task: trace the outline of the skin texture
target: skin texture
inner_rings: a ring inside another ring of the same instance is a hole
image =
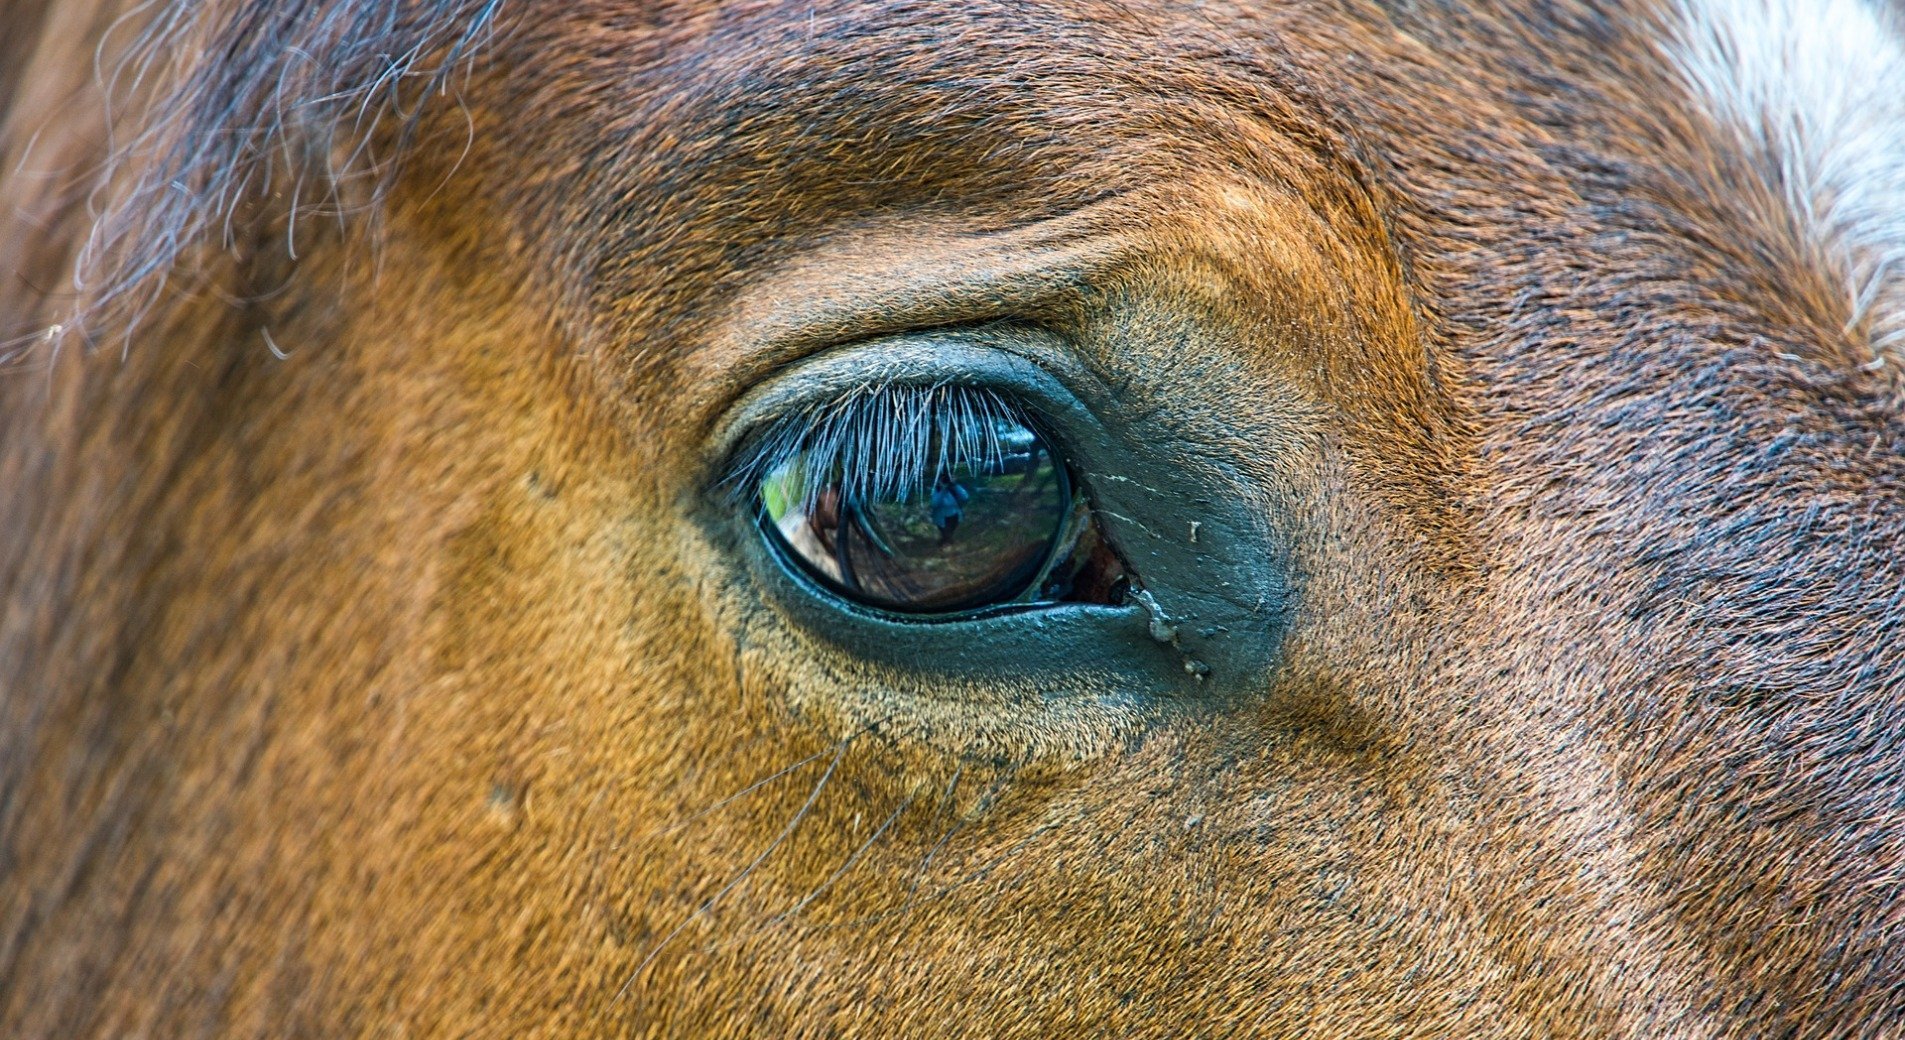
[[[1661,11],[1594,4],[622,4],[593,0],[508,10],[465,74],[371,136],[406,155],[382,187],[342,184],[347,220],[304,219],[292,259],[282,196],[249,200],[136,321],[93,329],[97,349],[34,350],[0,386],[0,1034],[46,1036],[665,1036],[1884,1037],[1905,1022],[1905,649],[1905,435],[1900,390],[1780,193],[1682,88],[1660,55]],[[719,482],[739,420],[834,357],[848,367],[959,365],[960,349],[1026,360],[1082,401],[1079,466],[1124,553],[1170,613],[1232,620],[1231,633],[1153,644],[1131,610],[1053,638],[1021,627],[880,629],[786,583]],[[117,11],[0,3],[0,25],[42,28],[6,113],[1,312],[27,330],[63,319],[65,277],[90,218],[64,179],[106,156],[87,55]],[[1220,645],[1202,683],[1178,659],[1198,638]]]

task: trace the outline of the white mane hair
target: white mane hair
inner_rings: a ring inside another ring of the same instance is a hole
[[[1792,208],[1798,229],[1844,279],[1850,301],[1847,333],[1867,340],[1874,352],[1874,363],[1905,363],[1905,30],[1905,17],[1885,0],[1676,0],[1683,32],[1670,48],[1674,63],[1719,121],[1740,135],[1751,156]]]

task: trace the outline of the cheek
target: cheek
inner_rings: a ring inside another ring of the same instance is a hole
[[[417,833],[384,849],[397,855],[381,866],[406,893],[385,909],[392,920],[416,921],[415,906],[442,903],[442,915],[416,934],[406,925],[387,938],[393,949],[468,948],[485,963],[469,986],[510,977],[519,993],[499,1012],[534,1009],[539,991],[551,1001],[580,1000],[620,1014],[614,995],[643,956],[766,845],[799,807],[817,775],[796,776],[711,812],[767,773],[812,758],[825,741],[787,723],[784,709],[745,677],[742,651],[701,596],[701,547],[685,535],[644,471],[609,437],[574,436],[574,417],[521,410],[522,422],[504,422],[507,406],[492,399],[491,427],[519,433],[488,456],[494,477],[442,550],[440,590],[429,605],[433,680],[399,746],[415,789]],[[519,374],[506,384],[484,382],[471,392],[509,384],[515,402],[548,400]],[[556,961],[591,965],[579,975],[547,970]]]
[[[433,1014],[525,1035],[547,1026],[543,1010],[585,994],[604,1007],[651,941],[679,921],[681,902],[718,886],[786,821],[773,791],[758,811],[723,816],[712,830],[665,833],[771,770],[813,752],[796,728],[764,718],[762,693],[738,681],[737,646],[700,598],[700,548],[684,533],[670,490],[682,482],[659,463],[666,434],[613,407],[599,372],[512,299],[456,292],[394,223],[385,248],[389,272],[373,287],[352,288],[356,326],[325,331],[328,342],[353,346],[295,356],[285,372],[336,357],[365,371],[323,373],[325,424],[345,423],[346,433],[292,427],[289,437],[310,445],[353,445],[353,473],[333,475],[337,488],[375,488],[339,509],[339,531],[314,543],[312,570],[343,564],[404,592],[403,605],[376,607],[329,584],[284,608],[284,616],[311,617],[313,603],[338,615],[329,627],[372,645],[394,644],[395,663],[361,686],[303,645],[290,652],[310,657],[280,702],[300,778],[336,753],[352,764],[327,780],[338,820],[327,817],[283,884],[326,879],[317,901],[327,924],[306,951],[319,974],[358,977],[370,949],[391,963],[441,964],[448,949],[466,969],[404,983],[431,991]],[[304,502],[270,500],[255,508],[297,518]],[[285,341],[313,341],[290,319],[274,326]],[[404,529],[374,526],[373,516],[401,515]],[[579,974],[549,970],[555,962],[591,965]]]

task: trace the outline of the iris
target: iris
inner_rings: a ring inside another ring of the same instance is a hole
[[[1103,537],[1063,449],[1015,403],[989,389],[943,384],[878,384],[788,410],[749,439],[729,475],[729,486],[748,495],[761,532],[782,560],[834,596],[858,606],[914,615],[953,615],[994,607],[1075,601],[1108,604],[1123,603],[1130,585],[1121,562]]]
[[[913,445],[860,441],[861,450],[837,453],[812,444],[789,452],[761,477],[758,494],[764,526],[788,557],[824,586],[853,601],[887,610],[921,613],[955,612],[1033,598],[1073,520],[1074,496],[1068,471],[1049,443],[1019,417],[990,408],[946,409]],[[909,473],[868,473],[867,467],[897,465]]]

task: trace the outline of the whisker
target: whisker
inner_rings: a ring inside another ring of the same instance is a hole
[[[981,796],[972,811],[961,816],[952,823],[923,857],[913,872],[913,879],[905,898],[899,907],[867,915],[848,923],[858,926],[876,923],[905,914],[913,905],[935,859],[961,829],[984,813],[992,804],[1010,778],[1001,776]],[[963,765],[954,772],[941,801],[941,816],[951,809],[956,788],[963,775]]]
[[[942,886],[928,898],[941,898],[959,887],[984,878],[1008,860],[1021,853],[1045,836],[1067,826],[1076,825],[1093,818],[1105,806],[1096,806],[1068,818],[1042,824],[1010,847],[976,868]],[[963,816],[951,827],[922,861],[907,899],[900,907],[862,918],[856,924],[869,924],[902,914],[911,908],[924,881],[931,861],[959,830],[985,813],[1010,778],[1001,776],[987,791],[972,811]],[[1134,812],[1130,819],[1135,819],[1138,813]]]
[[[647,840],[657,840],[673,834],[714,813],[764,786],[784,777],[825,756],[831,748],[822,749],[753,782],[746,787],[713,803],[690,816],[650,835]]]
[[[1009,848],[989,860],[978,868],[953,882],[947,889],[954,888],[983,878],[1008,860],[1029,847],[1039,839],[1069,824],[1078,823],[1079,819],[1069,819],[1041,824]]]
[[[926,876],[933,861],[960,828],[973,816],[987,806],[1004,780],[1000,780],[981,798],[973,813],[956,819],[927,852],[914,872],[913,879],[906,896],[896,913],[903,913],[911,904]],[[942,799],[941,816],[952,811],[957,787],[963,776],[963,764],[960,764],[950,779]]]
[[[768,846],[739,873],[718,891],[699,906],[656,944],[637,966],[617,992],[615,999],[619,1001],[624,997],[637,979],[674,938],[706,913],[722,898],[750,876],[756,868],[788,838],[810,810],[834,773],[852,741],[865,731],[861,730],[840,741],[831,762],[800,808]]]
[[[802,910],[822,894],[844,875],[902,815],[914,801],[915,795],[910,793],[879,826],[835,871],[818,886],[790,907],[771,918],[752,934],[768,930]]]

